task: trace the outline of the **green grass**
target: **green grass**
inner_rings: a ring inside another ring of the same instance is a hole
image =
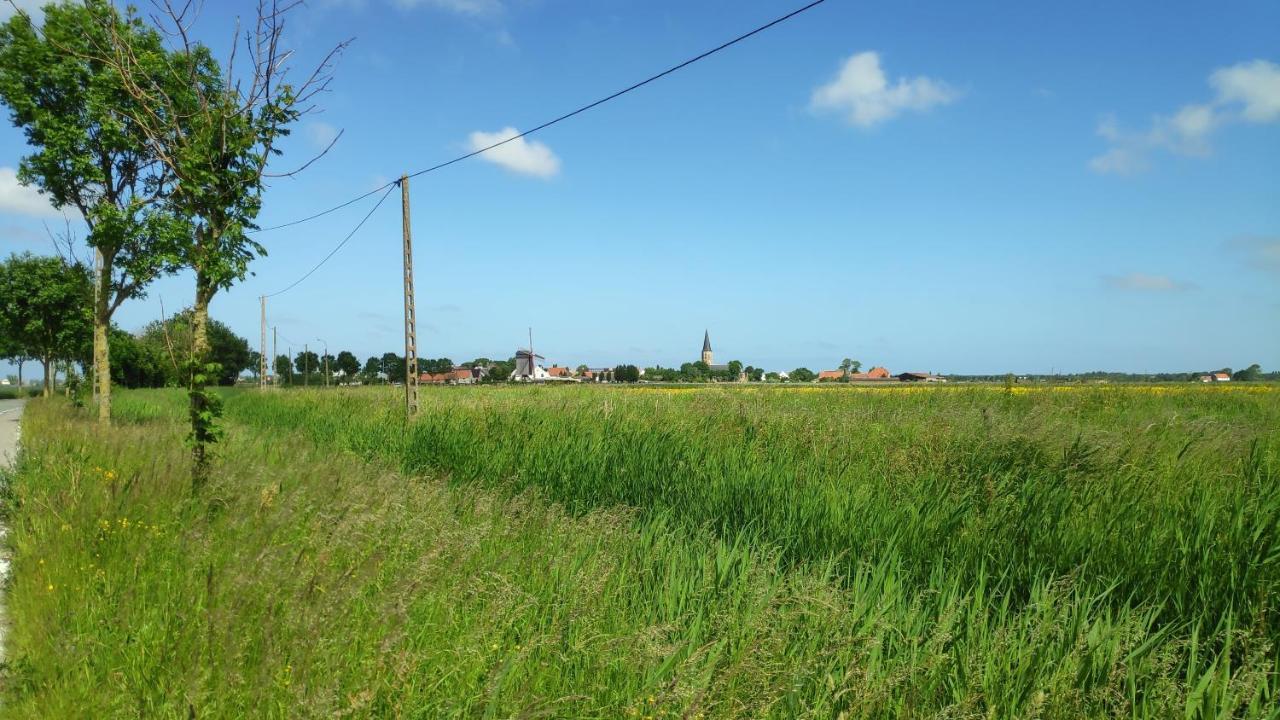
[[[559,388],[442,388],[423,392],[423,414],[406,429],[393,391],[230,393],[216,482],[192,499],[181,444],[182,398],[171,392],[121,392],[115,403],[124,426],[105,432],[58,403],[35,402],[27,409],[23,462],[8,491],[14,575],[8,598],[13,625],[3,707],[15,717],[183,716],[361,717],[936,717],[1274,717],[1280,678],[1272,607],[1279,596],[1280,392],[1134,388],[1007,394],[992,388],[770,390]]]

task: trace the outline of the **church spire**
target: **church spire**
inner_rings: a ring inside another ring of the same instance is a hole
[[[709,331],[704,331],[704,341],[702,349],[702,352],[705,353],[711,352],[712,350],[709,338]]]

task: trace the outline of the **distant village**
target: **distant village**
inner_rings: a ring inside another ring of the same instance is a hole
[[[852,382],[865,383],[902,382],[947,382],[945,377],[928,372],[905,372],[894,374],[884,367],[876,366],[863,373],[860,362],[850,359],[843,360],[837,369],[815,371],[802,367],[787,371],[767,371],[736,360],[721,364],[716,363],[709,333],[705,330],[699,360],[684,363],[678,369],[659,366],[644,368],[626,364],[613,367],[570,366],[553,363],[548,366],[543,355],[536,353],[531,347],[518,349],[510,362],[477,361],[444,369],[438,367],[420,372],[419,382],[423,384],[473,384],[482,382],[563,383],[658,382]]]

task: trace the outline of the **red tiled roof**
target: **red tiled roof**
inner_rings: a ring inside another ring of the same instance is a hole
[[[824,379],[834,379],[843,377],[845,373],[841,370],[823,370],[819,372],[817,377],[819,380]]]
[[[547,370],[548,374],[553,377],[568,377],[571,375],[569,368],[565,367],[553,366]]]

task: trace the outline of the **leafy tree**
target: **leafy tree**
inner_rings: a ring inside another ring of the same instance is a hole
[[[1235,372],[1232,377],[1234,381],[1256,381],[1260,379],[1262,374],[1260,364],[1251,364],[1248,368]]]
[[[450,372],[454,367],[454,362],[448,358],[438,358],[436,359],[425,359],[419,361],[419,371],[433,374]]]
[[[370,356],[366,361],[361,373],[365,383],[375,383],[380,380],[379,375],[381,368],[381,361],[375,356]]]
[[[777,382],[781,380],[781,375],[777,372],[772,371],[765,374],[764,378],[766,382]]]
[[[306,378],[312,374],[317,372],[320,365],[320,358],[318,354],[312,351],[307,350],[298,352],[294,359],[294,366],[298,373],[302,374]]]
[[[247,371],[248,369],[255,381],[260,380],[262,357],[259,351],[250,350],[249,354]]]
[[[638,366],[625,364],[614,367],[614,381],[619,382],[634,383],[639,381],[640,375]]]
[[[748,373],[748,377],[751,381],[756,382],[762,381],[764,377],[764,373],[763,369],[759,368],[751,368]]]
[[[286,382],[291,382],[292,374],[291,369],[291,362],[287,355],[277,355],[274,362],[274,367],[275,381],[278,386],[281,382],[280,377],[284,377]]]
[[[175,387],[186,385],[189,381],[185,359],[185,350],[191,346],[194,329],[194,323],[191,309],[186,309],[165,320],[156,320],[146,326],[139,335],[139,342],[150,347],[151,353],[160,360],[165,386]],[[220,366],[217,372],[210,379],[220,385],[233,385],[240,373],[252,364],[251,350],[246,339],[235,334],[228,325],[216,320],[208,322],[206,331],[210,342],[209,359]]]
[[[0,267],[0,334],[8,351],[40,360],[44,371],[44,396],[52,395],[56,361],[81,360],[92,336],[92,321],[89,313],[92,296],[92,282],[88,270],[82,265],[70,263],[59,257],[42,257],[26,253],[10,256]]]
[[[328,83],[330,65],[346,43],[331,50],[305,82],[296,85],[288,80],[290,50],[282,37],[286,14],[301,3],[260,3],[257,22],[243,39],[250,50],[247,64],[238,69],[230,63],[225,73],[210,48],[192,39],[190,5],[161,0],[154,21],[179,43],[156,72],[112,32],[102,58],[119,76],[129,101],[112,107],[135,124],[170,177],[164,193],[167,209],[191,226],[176,250],[181,264],[194,272],[193,336],[189,360],[193,490],[202,486],[207,478],[207,449],[219,437],[215,421],[220,415],[219,399],[204,390],[210,375],[218,372],[209,359],[208,306],[216,294],[244,278],[254,257],[265,254],[263,246],[249,237],[259,211],[269,159],[281,153],[278,144]]]
[[[359,372],[361,368],[359,360],[353,353],[344,350],[339,352],[336,358],[335,365],[337,369],[341,371],[345,382],[351,382]]]
[[[406,374],[406,363],[405,358],[392,352],[387,352],[382,355],[380,359],[380,370],[386,377],[388,382],[404,382]]]
[[[505,382],[509,379],[516,366],[516,361],[514,357],[504,361],[493,361],[490,368],[484,378],[485,381],[494,383]]]
[[[144,296],[146,286],[159,275],[176,270],[176,246],[185,233],[185,225],[162,207],[162,196],[170,174],[132,118],[146,108],[126,91],[125,80],[101,53],[111,42],[131,57],[137,71],[164,82],[166,53],[159,33],[144,24],[130,8],[122,16],[108,0],[86,0],[81,3],[47,4],[41,27],[37,29],[25,13],[17,13],[0,27],[0,100],[10,108],[13,124],[22,130],[32,152],[20,162],[19,180],[40,186],[55,207],[77,209],[89,227],[88,244],[96,250],[101,265],[93,308],[93,357],[99,396],[99,420],[109,423],[111,412],[110,330],[112,316],[125,300]]]
[[[800,367],[792,371],[789,375],[790,381],[797,382],[811,382],[816,378],[816,374],[808,368]]]
[[[743,368],[743,364],[737,360],[731,360],[728,364],[726,380],[735,381],[739,378]]]

